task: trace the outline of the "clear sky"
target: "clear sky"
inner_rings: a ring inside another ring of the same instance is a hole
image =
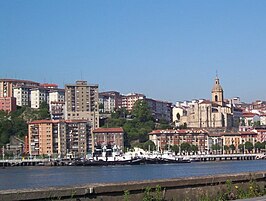
[[[26,79],[41,82],[57,83],[62,87],[67,83],[73,83],[77,80],[82,79],[94,84],[99,84],[100,91],[116,90],[122,93],[139,92],[151,98],[170,101],[187,100],[202,98],[209,99],[215,76],[217,70],[226,98],[238,96],[244,101],[249,102],[257,99],[266,100],[266,11],[266,1],[262,0],[224,0],[218,1],[168,0],[164,1],[154,0],[119,0],[91,1],[87,0],[71,1],[66,0],[20,1],[0,0],[0,78],[9,78]]]

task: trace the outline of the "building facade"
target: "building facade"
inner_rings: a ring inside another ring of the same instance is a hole
[[[155,119],[159,121],[160,120],[164,120],[168,122],[172,122],[172,103],[151,99],[146,98],[145,100],[146,100],[151,110],[152,115],[154,118]]]
[[[181,124],[186,123],[188,128],[221,128],[230,129],[234,127],[239,127],[239,116],[234,116],[234,108],[232,104],[225,104],[224,99],[223,90],[220,84],[218,77],[216,77],[214,85],[212,91],[212,101],[206,100],[202,100],[194,101],[189,106],[187,110],[186,116],[184,115],[181,119]]]
[[[74,157],[85,157],[87,153],[91,151],[91,147],[90,126],[87,121],[81,120],[66,120],[68,121],[60,120],[39,120],[28,123],[28,130],[29,152],[30,155],[44,155],[65,157],[69,156]]]
[[[16,87],[21,86],[28,87],[32,88],[37,87],[41,84],[40,83],[26,80],[10,79],[0,79],[0,97],[14,97],[13,89]]]
[[[200,152],[204,152],[208,150],[208,135],[207,131],[203,130],[183,129],[185,130],[155,130],[150,133],[149,134],[149,140],[153,141],[158,151],[167,150],[167,147],[175,145],[179,146],[183,143],[188,143],[197,146]]]
[[[99,109],[101,113],[110,113],[115,111],[116,109],[121,108],[122,108],[122,96],[119,92],[113,91],[109,91],[107,92],[103,92],[99,93],[99,104],[102,106]]]
[[[46,103],[48,104],[49,96],[49,90],[45,88],[42,88],[38,87],[40,88],[35,88],[30,90],[31,94],[31,108],[39,109],[38,108],[40,107],[41,103],[45,102]]]
[[[92,131],[92,149],[94,153],[96,150],[96,148],[100,148],[102,149],[105,147],[110,147],[113,151],[114,149],[119,150],[124,150],[124,132],[123,128],[99,128]]]
[[[131,111],[133,109],[134,105],[135,104],[137,100],[142,100],[146,98],[146,96],[142,94],[134,93],[129,94],[124,96],[122,96],[122,107],[128,109],[126,110]]]
[[[16,98],[12,97],[0,97],[0,110],[6,111],[7,112],[11,112],[16,110]]]
[[[92,128],[95,129],[99,127],[99,104],[98,85],[89,85],[88,86],[87,81],[76,81],[76,84],[69,84],[65,85],[65,102],[66,104],[65,119],[69,120],[78,119],[83,119],[88,121],[92,123]]]

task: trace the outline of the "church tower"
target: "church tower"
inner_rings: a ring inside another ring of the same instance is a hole
[[[224,101],[223,94],[223,90],[220,84],[218,76],[216,76],[215,81],[215,83],[212,90],[212,102],[213,102],[221,106],[223,106]]]

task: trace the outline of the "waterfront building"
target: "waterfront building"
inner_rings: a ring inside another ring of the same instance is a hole
[[[208,150],[208,133],[206,130],[200,129],[186,129],[176,130],[169,129],[165,130],[155,130],[149,133],[149,140],[153,141],[158,151],[161,150],[161,151],[166,150],[171,146],[175,145],[179,146],[183,143],[189,143],[189,144],[197,146],[200,152],[204,152]]]
[[[0,79],[0,97],[14,97],[14,93],[13,91],[14,87],[22,86],[27,87],[34,88],[39,86],[40,84],[41,83],[26,80],[10,79]]]
[[[99,105],[100,103],[99,109],[101,113],[111,113],[115,111],[116,109],[121,108],[122,108],[122,96],[119,92],[113,91],[106,91],[108,92],[103,92],[99,93]]]
[[[16,110],[16,98],[12,97],[0,97],[0,110],[6,111],[7,112],[11,112]]]
[[[257,133],[257,142],[266,142],[266,128],[264,127],[260,127],[262,128],[255,128],[253,131]]]
[[[65,102],[66,104],[65,119],[69,120],[78,119],[83,119],[88,121],[91,122],[92,128],[95,129],[99,127],[99,106],[98,85],[91,85],[87,84],[87,81],[76,81],[76,84],[66,84],[65,87]]]
[[[59,155],[60,157],[64,157],[69,156],[73,157],[77,156],[81,157],[85,157],[91,148],[90,133],[90,127],[89,123],[85,120],[39,120],[28,123],[28,131],[29,153],[31,155],[47,155],[52,156]]]
[[[237,150],[239,146],[239,144],[242,144],[241,141],[242,143],[241,138],[241,134],[238,132],[227,132],[229,133],[224,133],[222,134],[223,142],[223,147],[226,146],[229,148],[229,147],[233,145],[235,148],[235,150]],[[233,149],[232,153],[234,151]]]
[[[208,150],[210,153],[214,153],[218,154],[216,153],[222,154],[223,146],[223,138],[221,133],[209,133],[208,136]]]
[[[97,149],[103,149],[108,147],[112,149],[113,150],[124,150],[124,132],[123,128],[119,127],[121,128],[100,128],[93,130],[92,135],[92,146],[93,154],[96,150]]]

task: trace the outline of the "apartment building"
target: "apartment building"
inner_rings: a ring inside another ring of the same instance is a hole
[[[146,100],[151,110],[152,115],[154,118],[155,119],[159,121],[160,120],[164,120],[168,122],[172,122],[172,103],[163,101],[156,100],[147,98]]]
[[[13,88],[13,94],[16,99],[16,105],[19,106],[31,106],[31,87],[25,86],[17,86]]]
[[[61,102],[53,101],[49,103],[49,110],[51,117],[52,120],[61,120],[65,118],[65,102]]]
[[[61,157],[71,156],[74,157],[84,157],[91,149],[90,126],[87,121],[81,120],[60,120],[39,120],[28,123],[28,130],[29,152],[30,155],[47,155],[54,156],[58,155]]]
[[[85,81],[76,81],[76,84],[69,84],[65,85],[65,96],[66,110],[65,119],[69,120],[78,119],[84,119],[90,121],[92,125],[92,128],[95,129],[99,127],[99,104],[98,85],[90,85]]]
[[[92,151],[94,152],[96,148],[103,148],[108,146],[113,149],[122,150],[124,149],[124,132],[123,128],[99,128],[92,131]]]
[[[11,112],[16,110],[16,98],[12,97],[0,97],[0,110],[6,111],[7,112]]]
[[[99,104],[102,106],[99,109],[101,113],[110,113],[116,110],[117,109],[122,107],[122,96],[119,92],[113,91],[109,91],[107,92],[103,92],[99,93]]]
[[[156,146],[157,150],[167,150],[167,147],[174,146],[172,145],[176,145],[180,146],[183,143],[188,143],[197,146],[199,151],[204,152],[208,149],[207,144],[208,146],[208,135],[207,131],[203,130],[193,130],[185,129],[183,130],[155,130],[149,133],[149,140],[153,141]]]
[[[28,87],[32,88],[37,87],[41,84],[40,83],[26,80],[10,79],[0,79],[0,97],[13,97],[14,95],[14,91],[13,91],[15,87],[21,86]]]
[[[47,88],[42,88],[38,87],[40,88],[34,88],[30,90],[31,96],[31,108],[35,108],[36,109],[40,107],[41,103],[45,102],[48,103],[49,97],[49,90],[45,89]]]
[[[134,93],[129,94],[124,96],[122,96],[122,107],[128,109],[126,110],[130,111],[134,108],[133,107],[137,100],[142,100],[146,98],[146,96],[142,94]]]

